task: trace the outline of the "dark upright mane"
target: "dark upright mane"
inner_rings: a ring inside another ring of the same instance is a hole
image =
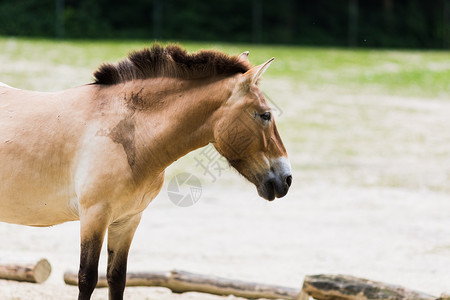
[[[144,79],[158,77],[169,77],[187,79],[198,79],[217,76],[231,76],[238,73],[244,73],[249,70],[250,66],[249,64],[239,59],[238,56],[230,56],[224,53],[213,50],[202,50],[196,53],[191,54],[177,45],[169,45],[165,47],[155,43],[150,49],[146,48],[140,51],[133,52],[125,59],[115,64],[102,64],[94,74],[94,84],[99,84],[110,85],[138,79]]]

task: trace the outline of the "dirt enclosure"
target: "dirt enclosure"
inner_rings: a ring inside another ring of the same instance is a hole
[[[343,273],[400,284],[436,295],[446,289],[450,280],[450,251],[448,247],[450,241],[448,212],[450,208],[448,196],[431,192],[411,192],[407,190],[344,188],[323,185],[305,186],[298,184],[290,195],[273,203],[267,203],[255,196],[251,186],[244,186],[240,189],[205,188],[201,200],[192,207],[182,208],[174,206],[163,192],[158,200],[151,204],[137,232],[130,255],[129,269],[134,271],[183,269],[201,273],[299,287],[305,275],[320,273]],[[28,256],[49,258],[54,270],[48,281],[41,285],[0,280],[0,292],[3,299],[74,299],[78,288],[63,285],[63,271],[76,270],[78,263],[78,222],[73,222],[50,228],[30,228],[12,225],[0,224],[0,231],[3,241],[9,241],[9,247],[2,247],[1,257]],[[222,297],[192,293],[178,295],[162,288],[133,288],[126,288],[126,298],[133,299],[219,299]],[[93,299],[107,299],[107,289],[95,290]],[[103,250],[100,270],[105,270],[106,254]]]

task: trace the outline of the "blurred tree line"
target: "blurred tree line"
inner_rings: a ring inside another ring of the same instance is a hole
[[[204,1],[174,0],[23,0],[0,0],[0,35],[57,37],[62,38],[141,38],[181,40],[214,40],[234,42],[276,43],[327,46],[441,48],[450,48],[450,0],[337,0],[333,1],[321,0],[249,0],[245,1],[229,0]]]

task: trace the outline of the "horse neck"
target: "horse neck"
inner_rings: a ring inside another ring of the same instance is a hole
[[[163,78],[161,79],[149,79],[132,85],[126,94],[130,97],[128,105],[135,108],[136,136],[144,137],[141,142],[147,150],[147,163],[154,164],[157,160],[159,168],[164,169],[173,162],[190,152],[206,145],[214,139],[213,130],[219,108],[231,95],[235,82],[235,78],[199,80],[184,80]]]

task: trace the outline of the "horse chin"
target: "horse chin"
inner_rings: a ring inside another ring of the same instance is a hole
[[[258,194],[263,198],[269,201],[273,201],[275,198],[275,188],[272,183],[268,182],[261,184],[258,186],[257,187]]]
[[[289,189],[290,185],[292,179],[289,180],[289,183],[284,183],[276,178],[269,178],[271,179],[265,181],[258,185],[257,186],[257,190],[259,195],[263,198],[269,201],[272,201],[276,198],[280,198],[284,197],[287,193]]]

